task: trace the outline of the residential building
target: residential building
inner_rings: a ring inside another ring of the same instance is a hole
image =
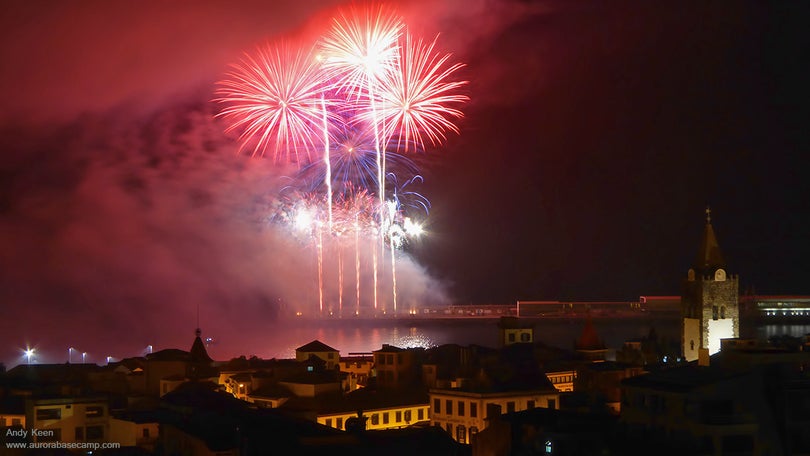
[[[367,386],[373,370],[374,362],[373,352],[367,353],[350,353],[349,356],[340,358],[340,371],[347,374],[349,385],[349,391],[353,391],[359,388]]]
[[[559,408],[559,400],[560,394],[544,376],[533,378],[511,378],[500,381],[482,369],[477,378],[470,380],[455,388],[430,388],[431,424],[443,428],[459,443],[469,443],[472,436],[487,427],[488,420],[497,415],[540,407],[554,409]]]
[[[708,367],[692,363],[631,378],[622,382],[622,402],[620,420],[626,434],[633,437],[638,449],[652,449],[664,446],[673,451],[696,454],[739,454],[754,455],[777,454],[805,454],[810,452],[810,440],[806,431],[810,422],[810,378],[794,364],[780,361],[770,364],[765,362],[744,366],[722,360],[719,354]]]
[[[7,428],[11,427],[27,429],[26,423],[25,402],[25,397],[23,396],[12,395],[6,397],[0,398],[0,428]]]
[[[499,333],[498,342],[500,347],[506,346],[516,343],[530,343],[534,342],[534,325],[526,320],[522,320],[516,317],[505,316],[500,318],[498,325]]]
[[[375,391],[367,388],[363,388],[331,401],[322,403],[317,415],[317,422],[341,430],[345,430],[347,421],[357,417],[364,417],[366,430],[396,429],[429,422],[429,397],[426,391],[418,389],[400,390],[383,389]]]
[[[195,332],[195,338],[191,348],[188,352],[178,349],[166,349],[146,355],[146,361],[144,369],[146,394],[155,397],[163,396],[187,380],[208,381],[216,382],[220,376],[218,370],[212,366],[213,362],[209,356],[201,339],[201,331],[198,327]]]
[[[376,381],[377,387],[384,388],[394,388],[411,386],[417,377],[417,368],[414,351],[404,349],[388,344],[383,344],[382,348],[373,352],[374,366],[376,373]]]
[[[587,455],[610,454],[613,433],[617,417],[607,414],[583,413],[543,408],[536,408],[523,411],[505,414],[490,420],[488,427],[475,435],[471,442],[472,456],[498,456],[532,454],[561,455]]]
[[[326,369],[332,370],[336,368],[340,360],[339,351],[317,340],[311,342],[300,347],[296,348],[296,361],[302,362],[310,358],[310,356],[315,356],[323,360],[326,364]]]
[[[109,408],[107,397],[90,397],[75,396],[73,397],[47,398],[27,398],[26,403],[26,423],[29,428],[43,431],[36,435],[32,436],[34,442],[110,442]]]
[[[558,392],[571,392],[575,391],[576,380],[578,375],[577,370],[573,369],[555,369],[551,370],[546,370],[545,375]]]

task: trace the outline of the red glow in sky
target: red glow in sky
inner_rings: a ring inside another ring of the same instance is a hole
[[[461,135],[449,135],[439,158],[426,155],[424,190],[432,202],[428,235],[409,251],[414,260],[397,264],[398,281],[412,283],[411,299],[436,298],[460,302],[509,303],[519,299],[631,299],[643,294],[677,294],[698,242],[707,203],[722,249],[743,287],[770,294],[810,294],[803,276],[810,254],[803,214],[807,206],[808,97],[807,24],[810,6],[800,2],[775,5],[744,1],[731,5],[494,0],[414,1],[396,2],[413,35],[439,38],[440,48],[465,65],[453,80],[469,80]],[[291,300],[310,298],[313,258],[302,256],[296,242],[265,228],[287,170],[238,155],[236,138],[223,134],[224,121],[213,119],[216,82],[244,52],[283,38],[314,42],[343,2],[260,1],[187,3],[90,1],[55,3],[12,0],[0,16],[0,96],[4,104],[0,119],[0,360],[15,364],[27,343],[63,362],[69,346],[117,348],[112,356],[134,354],[144,346],[186,347],[199,304],[203,328],[238,344],[239,335],[266,331],[280,294]]]

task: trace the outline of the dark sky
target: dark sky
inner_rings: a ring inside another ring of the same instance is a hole
[[[413,257],[400,260],[402,302],[512,303],[516,300],[630,300],[646,294],[678,294],[680,282],[696,253],[707,204],[731,272],[740,274],[741,287],[763,294],[809,294],[810,241],[804,221],[807,209],[808,81],[810,5],[802,2],[548,2],[479,0],[438,2],[415,0],[398,4],[410,28],[429,37],[440,32],[439,46],[467,65],[460,74],[470,82],[461,133],[419,158],[425,179],[421,192],[432,201],[427,237],[406,247]],[[197,309],[223,333],[245,331],[268,320],[280,297],[288,302],[312,299],[312,259],[297,241],[261,225],[287,171],[268,161],[237,156],[234,138],[223,133],[224,123],[214,119],[213,89],[229,64],[260,43],[282,39],[304,41],[318,35],[341,1],[79,2],[11,1],[0,14],[0,148],[0,359],[12,364],[26,342],[65,347],[79,330],[85,343],[132,347],[187,326]],[[167,344],[187,341],[187,330],[178,339],[164,338]]]

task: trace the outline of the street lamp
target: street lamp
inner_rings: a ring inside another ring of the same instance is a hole
[[[82,354],[82,364],[84,364],[86,360],[86,356],[87,354],[88,353],[84,352]]]
[[[68,363],[70,364],[72,361],[72,352],[74,349],[73,347],[69,347],[68,350]]]
[[[29,347],[29,348],[26,349],[24,353],[27,359],[27,364],[29,364],[29,366],[31,362],[31,358],[35,353],[35,349]]]

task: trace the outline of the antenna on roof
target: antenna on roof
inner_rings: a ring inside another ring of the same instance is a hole
[[[200,337],[201,335],[201,331],[200,327],[199,318],[200,311],[199,300],[197,303],[197,323],[195,333],[196,337]]]

